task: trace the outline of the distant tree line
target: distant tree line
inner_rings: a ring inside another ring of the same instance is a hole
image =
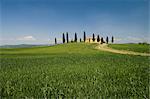
[[[95,36],[94,32],[91,40],[90,39],[89,37],[89,42],[92,40],[94,42],[100,42],[101,44],[105,43],[108,44],[109,43],[109,39],[107,35],[105,42],[104,39],[104,38],[99,36],[98,34],[96,39]],[[62,42],[65,43],[69,43],[69,37],[68,32],[66,32],[66,37],[65,39],[65,35],[63,32],[62,38]],[[74,35],[74,40],[72,40],[70,41],[71,43],[76,42],[77,44],[78,39],[76,31]],[[83,42],[87,42],[86,39],[86,34],[84,30],[83,38]],[[111,43],[114,43],[114,38],[112,35],[111,39]],[[57,44],[57,40],[55,37],[55,44]],[[82,42],[82,40],[80,37],[79,41]]]

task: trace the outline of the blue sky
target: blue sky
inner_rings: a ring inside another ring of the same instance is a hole
[[[149,28],[148,18],[149,2],[148,0],[0,0],[0,45],[9,44],[47,44],[54,43],[55,36],[58,40],[58,42],[62,42],[62,33],[69,32],[69,39],[74,39],[74,33],[77,32],[79,38],[83,38],[83,31],[86,31],[87,36],[92,36],[92,33],[99,34],[100,36],[105,38],[107,36],[111,37],[113,35],[116,39],[116,43],[141,42],[148,41],[149,33],[148,27]]]

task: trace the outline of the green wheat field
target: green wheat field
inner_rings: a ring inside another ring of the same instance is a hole
[[[103,98],[112,99],[130,98],[135,99],[149,99],[149,64],[150,64],[148,56],[128,55],[117,54],[103,51],[95,49],[98,44],[74,43],[69,43],[67,44],[63,44],[52,46],[37,47],[27,48],[0,48],[0,98],[15,98],[23,98],[35,99],[39,98],[50,99],[61,99],[65,98],[74,99],[99,99]],[[116,49],[120,49],[133,51],[138,52],[150,53],[149,49],[149,45],[129,44],[113,44],[108,46]]]

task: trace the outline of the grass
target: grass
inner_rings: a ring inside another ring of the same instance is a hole
[[[21,98],[65,98],[97,98],[140,98],[140,99],[144,98],[148,98],[149,92],[148,94],[148,89],[149,81],[148,83],[149,76],[148,78],[149,72],[149,61],[148,57],[128,55],[115,54],[101,51],[94,49],[95,45],[80,43],[75,43],[71,44],[66,44],[48,47],[25,48],[9,49],[0,49],[1,54],[0,61],[1,61],[0,68],[0,98],[10,98],[14,97]]]
[[[145,53],[150,53],[150,45],[148,44],[142,45],[144,44],[110,44],[109,47],[116,49],[122,50],[126,50],[131,51]]]

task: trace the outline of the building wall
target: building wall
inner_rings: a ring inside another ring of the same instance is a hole
[[[96,37],[94,42],[93,41],[93,39],[91,38],[86,38],[86,42],[85,40],[86,43],[101,43],[101,41],[99,42],[97,42],[97,38]]]

